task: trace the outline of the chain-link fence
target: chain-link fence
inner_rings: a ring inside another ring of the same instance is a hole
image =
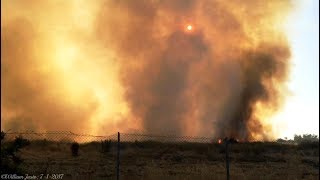
[[[82,177],[114,179],[154,179],[172,176],[179,177],[184,179],[199,176],[208,176],[211,172],[201,160],[205,158],[201,153],[206,152],[213,147],[213,139],[205,137],[190,137],[137,134],[120,134],[116,134],[108,136],[97,136],[82,134],[77,134],[66,131],[54,131],[39,133],[30,131],[28,132],[7,132],[1,143],[4,144],[12,142],[18,137],[28,140],[30,144],[22,149],[17,153],[23,161],[20,166],[27,174],[64,174],[64,178]],[[74,156],[72,146],[75,142],[79,143],[79,148],[76,156]],[[187,166],[191,168],[187,175],[185,169]],[[187,154],[188,158],[184,157]]]
[[[19,165],[19,169],[20,174],[25,174],[39,176],[50,178],[51,175],[63,174],[63,179],[91,178],[95,179],[116,178],[116,155],[117,149],[116,142],[116,135],[106,136],[95,136],[83,134],[77,134],[65,131],[55,131],[40,133],[30,131],[28,132],[10,132],[6,133],[4,138],[1,142],[1,152],[11,148],[11,149],[16,147],[11,144],[18,138],[23,139],[28,141],[28,145],[15,152],[15,156],[7,162],[10,166],[10,161],[18,158],[22,161]]]
[[[243,142],[239,143],[233,139],[220,140],[206,137],[173,136],[142,134],[132,134],[120,133],[109,136],[96,136],[66,132],[51,132],[42,133],[28,132],[21,133],[17,132],[8,132],[1,141],[1,156],[3,160],[3,147],[9,146],[18,137],[29,140],[29,144],[16,153],[23,161],[19,164],[19,168],[30,175],[41,175],[63,174],[64,179],[178,179],[224,179],[228,178],[235,179],[259,179],[263,177],[267,179],[295,179],[296,177],[310,179],[317,179],[319,175],[319,144],[296,145],[273,142]],[[77,149],[76,143],[80,144]]]
[[[6,135],[6,140],[12,140],[16,137],[20,136],[24,138],[32,141],[37,140],[35,141],[42,140],[52,141],[69,142],[74,142],[85,143],[98,141],[107,140],[105,139],[112,140],[116,140],[117,136],[116,134],[107,136],[99,136],[84,134],[78,134],[68,131],[49,131],[40,133],[32,131],[27,131],[25,132],[7,132]]]

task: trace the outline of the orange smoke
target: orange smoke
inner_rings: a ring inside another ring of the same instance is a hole
[[[142,131],[148,133],[174,133],[180,135],[191,135],[225,137],[233,137],[243,139],[267,139],[272,137],[272,124],[268,124],[268,117],[280,108],[287,92],[284,83],[287,79],[290,51],[285,36],[281,30],[281,21],[291,8],[288,1],[249,2],[237,1],[185,1],[181,0],[169,1],[118,1],[112,0],[102,1],[70,0],[40,1],[2,0],[1,33],[2,52],[1,59],[2,87],[1,96],[2,124],[5,129],[66,130],[96,134],[111,134],[117,131]]]

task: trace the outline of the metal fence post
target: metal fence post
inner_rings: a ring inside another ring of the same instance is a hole
[[[227,176],[227,180],[230,180],[229,167],[229,153],[228,148],[229,140],[227,139],[225,143],[226,143],[226,164]]]
[[[120,166],[120,132],[118,132],[118,136],[117,147],[117,180],[119,180]]]

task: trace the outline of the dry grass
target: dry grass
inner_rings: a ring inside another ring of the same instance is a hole
[[[123,143],[121,146],[121,175],[122,179],[226,179],[224,146],[217,144],[185,143],[163,143],[150,141],[148,142],[141,142]],[[242,143],[230,145],[230,173],[231,179],[319,179],[319,144],[306,144],[298,146],[273,143]],[[110,152],[102,151],[100,143],[96,142],[84,144],[80,144],[79,157],[72,157],[70,149],[71,142],[32,141],[30,145],[26,147],[21,151],[21,155],[24,160],[23,167],[29,174],[64,173],[66,179],[96,177],[93,179],[114,179],[116,175],[116,144],[111,142]]]

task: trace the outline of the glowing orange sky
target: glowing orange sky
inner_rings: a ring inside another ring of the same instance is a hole
[[[126,6],[117,6],[111,3],[110,7],[104,5],[103,1],[72,0],[68,1],[40,1],[3,0],[2,5],[1,28],[8,31],[2,38],[2,46],[7,46],[0,62],[7,64],[9,68],[15,67],[24,57],[30,58],[30,64],[26,64],[27,71],[22,67],[10,71],[8,78],[3,78],[8,91],[2,92],[2,96],[8,94],[10,89],[17,85],[9,83],[10,77],[17,82],[22,82],[29,85],[32,93],[41,91],[40,95],[21,101],[20,105],[9,102],[15,97],[6,98],[1,103],[3,125],[11,126],[28,121],[29,126],[24,126],[25,129],[32,128],[43,130],[61,130],[84,131],[93,134],[111,134],[117,131],[143,131],[143,117],[136,114],[143,114],[145,109],[133,110],[127,99],[127,88],[123,82],[124,71],[129,69],[142,70],[151,62],[135,60],[148,56],[148,51],[143,54],[133,54],[140,49],[149,49],[143,45],[149,40],[143,38],[143,30],[154,26],[158,27],[152,35],[158,44],[154,45],[159,51],[163,51],[167,46],[164,41],[169,35],[176,31],[187,31],[192,38],[197,33],[202,33],[205,40],[215,45],[210,53],[215,54],[219,65],[224,63],[225,59],[232,59],[241,55],[243,50],[254,49],[263,42],[271,43],[286,44],[287,40],[283,33],[283,25],[286,20],[284,15],[292,8],[285,2],[270,1],[262,6],[257,1],[255,5],[225,1],[217,1],[221,9],[227,9],[230,17],[219,15],[220,11],[210,11],[210,7],[203,8],[200,3],[195,3],[193,9],[179,7],[180,0],[176,2],[166,1],[158,7],[157,21],[150,23],[139,19],[135,19],[124,12]],[[189,135],[200,135],[201,129],[210,129],[199,120],[202,110],[195,100],[190,102],[193,110],[184,115],[188,122],[185,129]],[[272,127],[274,123],[267,118],[272,116],[276,110],[269,108],[270,104],[259,103],[255,105],[255,117],[261,120],[264,126],[264,130],[272,136],[276,136],[279,132],[273,132]],[[125,43],[126,38],[140,37],[141,41],[127,52],[122,51],[130,45]],[[281,96],[285,96],[289,93],[282,85],[283,79],[277,83],[276,79],[270,86],[274,86]],[[199,63],[192,68],[192,74],[206,74],[204,70],[207,65]],[[21,35],[21,39],[16,39],[9,34],[15,30]],[[103,23],[108,23],[120,28],[112,33],[112,26],[105,27]],[[133,36],[123,37],[131,29],[138,31]],[[184,93],[193,96],[196,91],[193,87]],[[129,25],[144,24],[139,31]],[[203,78],[199,83],[210,84],[210,80]],[[182,50],[186,57],[193,57],[187,50]],[[12,120],[24,116],[32,120]],[[145,99],[153,103],[155,97],[144,97]],[[147,13],[153,12],[136,12],[128,8],[132,14]],[[23,54],[12,55],[20,48]],[[264,135],[256,134],[256,138],[264,139]],[[145,74],[152,76],[159,72],[155,70],[150,74]],[[241,32],[235,31],[238,27],[241,22]],[[246,10],[253,8],[252,12],[246,14]],[[246,35],[246,38],[240,37],[237,33]],[[175,18],[181,16],[179,23]],[[11,47],[9,43],[18,43]],[[126,66],[122,65],[125,58]],[[169,15],[175,15],[174,19]],[[186,22],[191,18],[192,22]],[[99,29],[101,26],[107,29]],[[222,17],[215,19],[211,17]],[[25,101],[31,104],[24,104]]]

